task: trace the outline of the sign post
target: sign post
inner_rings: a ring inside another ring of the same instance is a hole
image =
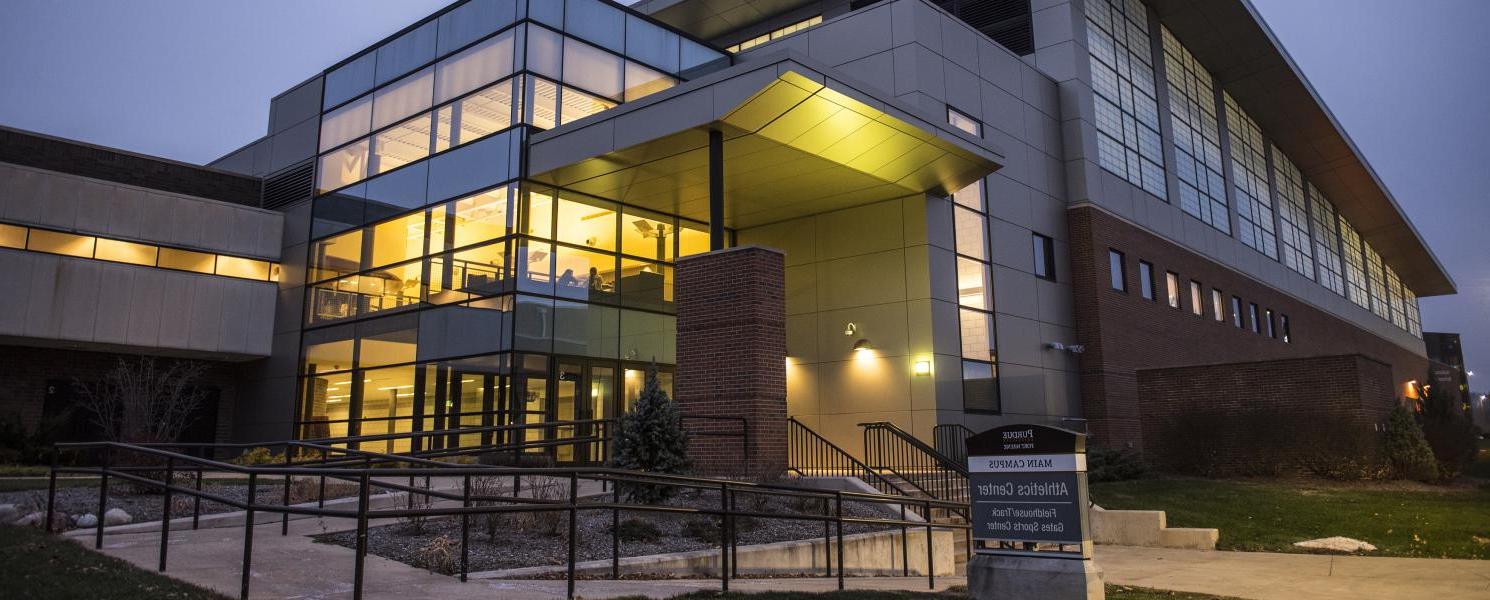
[[[1100,600],[1105,598],[1101,571],[1093,562],[1088,510],[1089,504],[1086,471],[1085,434],[1044,425],[1016,424],[990,430],[967,439],[972,531],[975,555],[968,564],[969,590],[975,599],[1024,600]]]

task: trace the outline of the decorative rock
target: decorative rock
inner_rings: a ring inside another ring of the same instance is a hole
[[[103,518],[105,525],[113,526],[131,523],[133,519],[131,515],[122,509],[114,508],[106,511]]]
[[[78,516],[74,523],[77,528],[90,528],[98,526],[98,519],[93,513],[89,513]]]
[[[0,504],[0,523],[10,523],[18,519],[21,515],[19,511],[14,504]]]
[[[1377,549],[1374,545],[1360,540],[1338,536],[1298,542],[1293,545],[1302,548],[1325,550],[1336,552],[1344,552],[1348,553],[1373,551]]]
[[[33,512],[27,514],[14,522],[15,525],[20,526],[39,526],[44,522],[45,516],[43,512]]]

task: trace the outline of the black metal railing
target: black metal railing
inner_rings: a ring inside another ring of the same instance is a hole
[[[961,424],[941,424],[933,427],[933,441],[934,449],[940,454],[956,464],[966,465],[967,461],[966,439],[977,433]]]
[[[924,529],[927,553],[926,572],[929,585],[935,589],[934,529],[969,531],[966,524],[907,519],[907,509],[929,514],[934,511],[965,509],[966,505],[928,498],[811,489],[789,486],[647,473],[595,467],[529,468],[455,464],[422,457],[366,451],[306,441],[285,441],[267,445],[284,449],[284,464],[247,466],[194,456],[160,447],[110,442],[57,444],[59,450],[93,457],[95,465],[52,466],[49,482],[46,527],[52,529],[58,474],[85,474],[99,477],[99,515],[107,506],[111,479],[161,491],[165,495],[160,524],[159,571],[167,570],[173,495],[194,497],[193,528],[203,499],[244,511],[240,598],[249,597],[255,533],[258,513],[282,514],[281,535],[288,535],[289,515],[354,519],[356,524],[352,598],[360,600],[363,593],[369,522],[374,519],[456,517],[462,521],[460,579],[465,582],[469,571],[468,542],[471,516],[549,511],[567,514],[567,589],[569,598],[575,597],[576,548],[579,543],[578,516],[583,511],[608,511],[612,520],[611,578],[620,578],[618,523],[622,512],[697,514],[717,518],[720,529],[720,580],[725,591],[737,570],[736,518],[779,519],[824,524],[825,577],[837,577],[839,590],[844,587],[844,524],[881,525],[901,533],[903,575],[909,576],[906,532]],[[623,501],[618,484],[665,486],[678,490],[717,491],[720,502],[717,509]],[[323,488],[320,501],[291,505],[287,491],[281,504],[260,502],[257,492],[261,482],[282,479],[288,484],[292,478],[320,478]],[[473,493],[472,478],[545,478],[563,492],[561,499],[522,495],[520,489]],[[815,510],[766,512],[739,508],[738,498],[751,496],[807,500],[824,507],[820,513]],[[240,500],[201,489],[202,473],[229,473],[247,478],[248,496]],[[326,508],[323,485],[328,478],[357,483],[356,507]],[[845,501],[898,507],[902,518],[855,517],[843,513]],[[372,490],[406,494],[408,503],[373,507]],[[592,497],[581,503],[580,487],[591,481],[611,490],[608,501]],[[555,443],[578,444],[595,442],[586,438],[537,441],[543,449]],[[101,517],[94,535],[94,548],[102,548],[105,530]],[[178,474],[196,472],[195,485],[178,485]],[[429,483],[435,476],[451,486],[437,489]],[[342,437],[343,443],[370,441]],[[413,484],[420,477],[426,481],[422,487]],[[225,450],[245,446],[227,444]]]
[[[800,476],[811,477],[857,477],[883,494],[909,496],[909,491],[897,485],[844,450],[821,436],[794,418],[788,418],[788,470]]]
[[[863,430],[866,465],[882,473],[889,473],[904,481],[916,490],[933,498],[964,503],[968,501],[968,472],[964,464],[957,464],[920,440],[891,423],[886,422],[860,423]]]

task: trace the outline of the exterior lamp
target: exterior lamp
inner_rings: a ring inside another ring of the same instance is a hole
[[[861,338],[854,343],[853,350],[857,352],[870,350],[874,349],[871,343],[867,338]]]
[[[913,366],[913,374],[916,376],[928,376],[932,374],[932,362],[929,360],[917,360]]]
[[[858,330],[857,324],[850,322],[846,324],[843,335],[848,336],[852,336],[856,334]]]

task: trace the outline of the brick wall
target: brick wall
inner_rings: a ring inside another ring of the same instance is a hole
[[[1095,444],[1111,447],[1149,448],[1144,437],[1153,433],[1144,421],[1144,410],[1149,400],[1140,390],[1140,370],[1358,355],[1385,366],[1379,373],[1385,396],[1400,397],[1407,381],[1425,377],[1427,358],[1126,222],[1090,205],[1068,210],[1077,338],[1087,348],[1080,361],[1083,406]],[[1262,334],[1232,325],[1229,301],[1234,294],[1242,299],[1244,312],[1250,302],[1290,319],[1291,343]],[[1113,290],[1109,284],[1108,249],[1115,249],[1126,254],[1128,293]],[[1140,259],[1152,263],[1157,287],[1154,302],[1141,298],[1138,279]],[[1167,270],[1179,274],[1181,299],[1179,309],[1168,307],[1164,278]],[[1190,280],[1202,283],[1202,316],[1191,314]],[[1210,290],[1223,290],[1225,317],[1220,323],[1213,318]],[[1258,394],[1234,378],[1224,384],[1242,386],[1234,392],[1244,398]],[[1308,410],[1307,398],[1296,395],[1295,411]]]
[[[1358,354],[1136,371],[1145,456],[1167,470],[1196,472],[1208,475],[1270,475],[1312,471],[1333,466],[1338,463],[1327,459],[1338,452],[1370,460],[1378,428],[1396,403],[1391,384],[1391,366]]]
[[[675,284],[677,312],[677,346],[675,394],[685,414],[718,417],[744,417],[747,421],[749,443],[741,457],[739,439],[707,434],[739,428],[726,422],[691,418],[687,423],[693,433],[690,454],[697,472],[707,474],[766,476],[781,474],[786,467],[785,284],[784,255],[777,250],[748,246],[684,258],[678,262]]]
[[[0,346],[0,416],[18,415],[24,427],[32,431],[41,421],[49,382],[58,381],[70,386],[75,380],[94,381],[116,366],[119,359],[134,360],[135,356],[102,352],[17,346]],[[214,439],[221,442],[231,441],[232,421],[239,380],[237,364],[205,361],[208,367],[201,381],[202,385],[217,390],[219,395]],[[173,359],[161,358],[156,360],[159,368]],[[74,393],[70,388],[56,391],[63,394]]]

